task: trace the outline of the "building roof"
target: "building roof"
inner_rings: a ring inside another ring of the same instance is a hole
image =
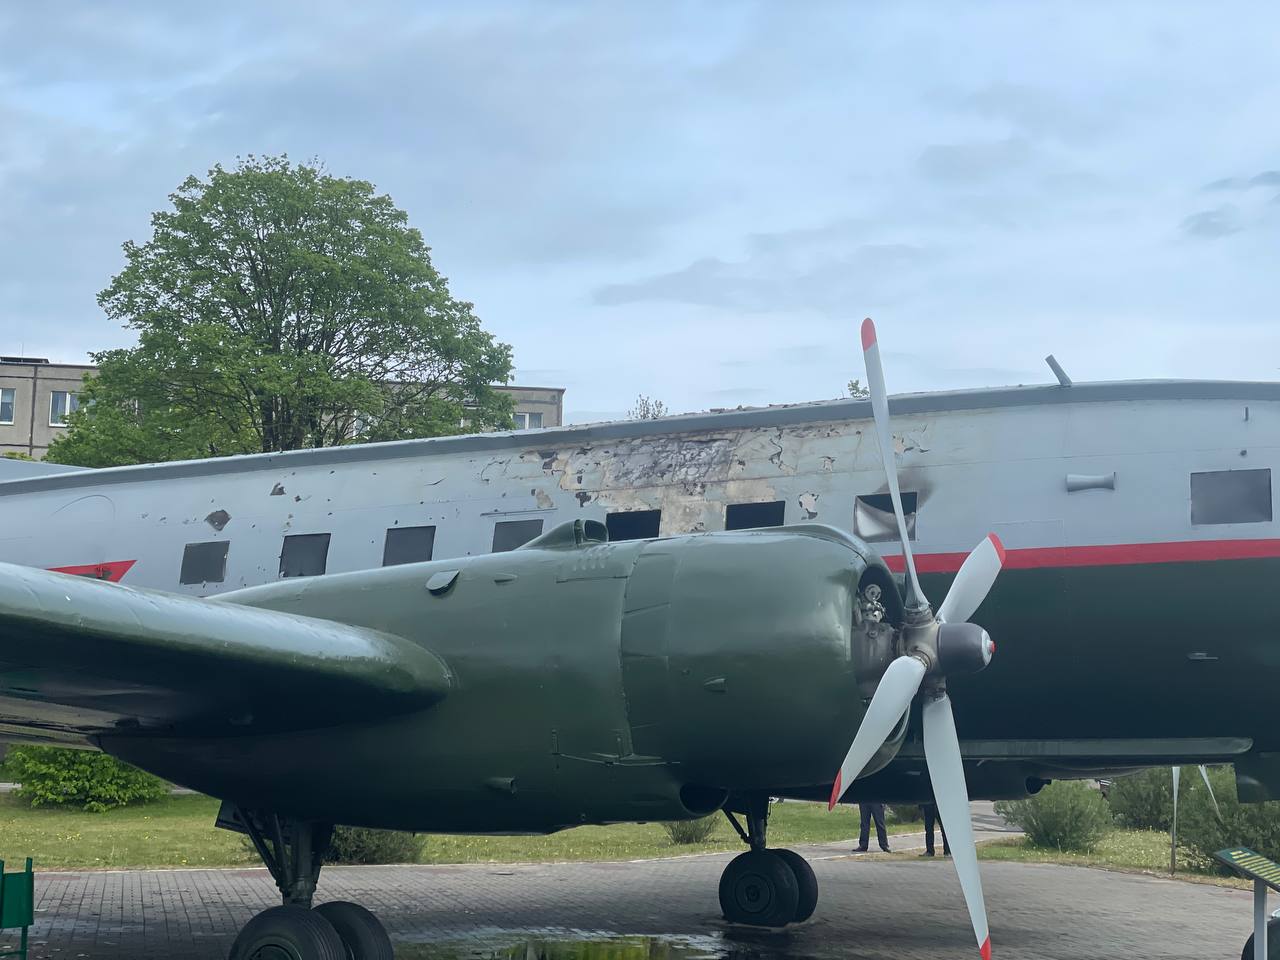
[[[275,471],[325,465],[425,457],[441,454],[518,449],[553,449],[574,444],[698,431],[791,426],[837,420],[868,420],[873,416],[869,399],[842,399],[805,403],[677,415],[655,419],[621,421],[397,441],[147,465],[116,467],[69,474],[0,482],[0,495],[77,486],[218,475],[248,471]],[[890,398],[890,414],[903,415],[1074,403],[1160,400],[1193,400],[1280,401],[1280,382],[1152,380],[1003,387],[897,395]]]

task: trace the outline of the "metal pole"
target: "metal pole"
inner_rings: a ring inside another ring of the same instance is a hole
[[[1267,940],[1267,885],[1260,879],[1254,879],[1254,960],[1267,960],[1268,945]]]
[[[1176,873],[1177,822],[1178,797],[1180,778],[1180,768],[1176,766],[1172,768],[1172,795],[1173,799],[1171,831],[1170,874]]]

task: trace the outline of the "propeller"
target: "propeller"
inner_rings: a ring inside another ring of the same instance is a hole
[[[833,784],[828,809],[833,809],[850,785],[892,733],[918,693],[924,690],[922,710],[925,758],[941,818],[947,827],[954,862],[982,958],[990,960],[991,946],[970,815],[968,793],[950,699],[944,687],[947,673],[973,672],[987,666],[995,648],[985,630],[967,622],[984,600],[1005,560],[1004,547],[993,532],[968,555],[935,616],[919,584],[900,496],[888,411],[888,402],[875,327],[869,318],[862,323],[861,335],[876,431],[901,542],[908,581],[907,618],[897,640],[902,654],[892,661],[881,678]]]

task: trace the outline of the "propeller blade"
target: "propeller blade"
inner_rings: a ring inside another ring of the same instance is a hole
[[[923,726],[925,755],[937,807],[951,846],[953,861],[960,881],[981,956],[985,960],[991,960],[990,938],[972,828],[967,790],[957,734],[949,698],[944,692],[936,699],[928,700],[923,706]]]
[[[889,424],[887,394],[874,323],[870,318],[865,318],[861,327],[861,338],[877,437],[896,519],[910,585],[918,602],[927,606],[928,602],[919,584],[902,505],[896,470],[896,461]]]
[[[967,557],[957,574],[946,597],[937,612],[937,621],[945,623],[967,622],[986,597],[1005,561],[1005,549],[996,534],[990,533]]]
[[[829,802],[829,810],[833,809],[848,788],[888,738],[911,703],[920,686],[926,671],[925,665],[916,657],[902,656],[891,662],[879,682],[850,748],[835,778]]]

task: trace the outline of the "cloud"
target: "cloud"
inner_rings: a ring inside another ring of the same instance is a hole
[[[1183,221],[1181,227],[1184,232],[1196,237],[1214,239],[1237,233],[1244,229],[1239,210],[1231,205],[1222,205],[1214,209],[1201,211],[1186,217]]]
[[[1032,149],[1026,140],[1016,137],[997,141],[931,145],[920,154],[916,166],[926,178],[940,183],[967,184],[989,181],[1007,175],[1010,171],[1025,169],[1032,160]]]
[[[666,301],[735,310],[779,312],[802,311],[843,318],[858,310],[853,304],[889,299],[899,295],[906,272],[932,258],[928,252],[907,244],[863,244],[846,251],[809,249],[810,232],[799,231],[795,247],[781,242],[781,233],[762,244],[758,236],[748,239],[749,257],[735,262],[713,257],[699,259],[682,268],[623,283],[606,284],[594,290],[594,302],[606,306],[652,301]]]
[[[1205,185],[1204,190],[1209,191],[1243,191],[1261,187],[1273,187],[1280,186],[1280,171],[1274,170],[1266,170],[1250,177],[1229,177],[1215,180]]]

